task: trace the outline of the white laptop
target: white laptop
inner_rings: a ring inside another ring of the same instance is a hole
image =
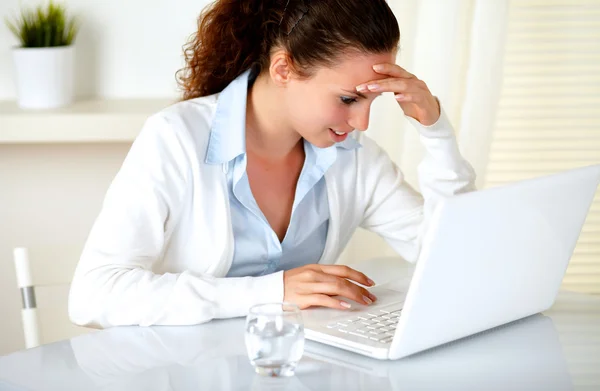
[[[379,359],[397,359],[538,313],[552,307],[600,181],[600,164],[498,187],[454,196],[441,202],[432,215],[410,285],[404,293],[381,286],[369,288],[379,299],[372,306],[366,306],[353,302],[352,310],[313,308],[302,311],[306,338]]]

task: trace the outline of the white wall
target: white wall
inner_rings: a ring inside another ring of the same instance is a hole
[[[24,344],[20,320],[20,294],[17,288],[12,260],[12,247],[25,246],[29,248],[32,262],[42,264],[45,270],[52,269],[54,263],[60,263],[63,270],[73,270],[92,223],[98,212],[106,189],[120,165],[128,149],[129,144],[99,144],[95,145],[58,145],[0,146],[0,332],[0,355],[23,348]],[[47,277],[48,272],[42,276],[34,271],[34,281]]]
[[[191,33],[195,31],[197,16],[208,0],[154,0],[150,2],[141,0],[63,0],[70,11],[80,17],[83,26],[76,41],[77,49],[77,95],[82,96],[96,95],[106,97],[157,97],[174,96],[176,92],[174,72],[182,66],[181,48]],[[18,42],[1,22],[0,27],[0,100],[15,98],[16,92],[13,83],[13,67],[10,48]],[[19,9],[19,4],[31,5],[41,3],[46,0],[1,0],[0,5],[0,18],[14,15]]]

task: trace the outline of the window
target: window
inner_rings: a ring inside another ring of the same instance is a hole
[[[577,167],[600,163],[600,0],[510,0],[507,36],[504,63],[504,78],[494,130],[485,182],[485,188]],[[564,289],[600,294],[600,197],[597,193],[563,283]]]

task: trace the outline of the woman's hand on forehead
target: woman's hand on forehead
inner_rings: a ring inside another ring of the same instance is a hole
[[[389,63],[385,63],[372,66],[375,72],[389,77],[383,79],[375,80],[364,83],[356,87],[357,92],[393,92],[395,98],[406,115],[415,119],[425,126],[433,125],[440,118],[440,108],[438,100],[433,96],[424,82],[398,65]]]

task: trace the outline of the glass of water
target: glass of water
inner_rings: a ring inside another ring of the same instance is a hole
[[[273,377],[286,376],[293,376],[297,365],[303,355],[304,347],[304,327],[299,307],[290,303],[270,303],[252,306],[246,319],[245,340],[248,356],[257,373],[261,375]]]

